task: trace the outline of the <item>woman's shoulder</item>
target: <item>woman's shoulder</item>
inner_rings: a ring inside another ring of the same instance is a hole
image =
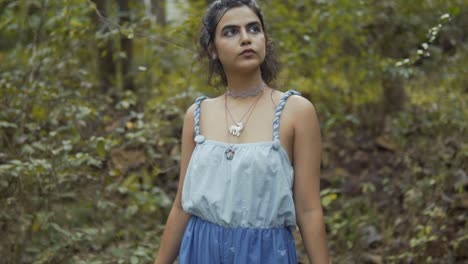
[[[315,107],[314,106],[312,102],[308,99],[299,94],[293,94],[289,96],[288,101],[289,101],[288,106],[288,112],[294,116],[299,117],[306,117],[306,118],[311,116],[316,115]],[[295,118],[296,120],[300,118]],[[283,94],[283,95],[287,92],[281,94]]]
[[[291,89],[284,92],[283,92],[276,90],[274,94],[274,96],[280,100],[285,97],[285,96],[288,92],[289,95],[286,102],[290,102],[289,104],[289,108],[291,108],[295,110],[305,110],[305,109],[313,107],[313,104],[307,98],[303,97],[301,93],[295,90]]]
[[[200,108],[204,108],[208,106],[209,105],[217,104],[221,101],[222,97],[222,95],[212,98],[205,95],[199,95],[194,101],[187,109],[186,111],[186,115],[193,116],[197,108],[197,105],[200,105]]]
[[[204,98],[200,104],[201,110],[202,111],[204,112],[209,111],[209,112],[213,111],[217,111],[217,109],[224,109],[224,95],[222,94],[214,97],[203,96]]]

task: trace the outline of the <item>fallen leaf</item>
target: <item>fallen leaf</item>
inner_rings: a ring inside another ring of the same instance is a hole
[[[382,135],[378,137],[377,137],[375,141],[376,145],[381,148],[387,150],[392,151],[396,151],[398,148],[395,142],[393,142],[390,137],[386,135]]]

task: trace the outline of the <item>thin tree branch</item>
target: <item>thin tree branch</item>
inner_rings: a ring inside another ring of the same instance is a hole
[[[124,27],[118,23],[106,17],[100,12],[96,6],[92,1],[93,0],[88,0],[88,3],[90,3],[95,11],[97,15],[102,21],[108,25],[114,26],[115,27],[119,29],[119,30],[123,35],[125,31],[126,31]],[[195,54],[196,54],[196,51],[192,49],[187,48],[177,44],[175,44],[160,37],[157,37],[153,36],[154,39],[159,42],[168,45],[172,46],[181,50],[188,53]],[[140,34],[136,33],[138,34],[131,34],[139,38],[148,38],[149,36],[145,34]]]

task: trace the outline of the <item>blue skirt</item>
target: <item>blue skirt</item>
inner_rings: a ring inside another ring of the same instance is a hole
[[[204,220],[196,216],[192,216],[188,223],[183,236],[179,253],[179,264],[219,264],[223,263],[230,264],[297,264],[295,241],[290,229],[286,227],[260,228],[237,228],[223,227]]]

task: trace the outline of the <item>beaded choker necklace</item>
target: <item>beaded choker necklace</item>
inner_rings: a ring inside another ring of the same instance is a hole
[[[263,81],[258,87],[251,89],[239,91],[232,90],[228,87],[226,92],[227,94],[228,95],[234,97],[234,98],[241,97],[243,98],[251,96],[255,96],[261,93],[266,85]]]

